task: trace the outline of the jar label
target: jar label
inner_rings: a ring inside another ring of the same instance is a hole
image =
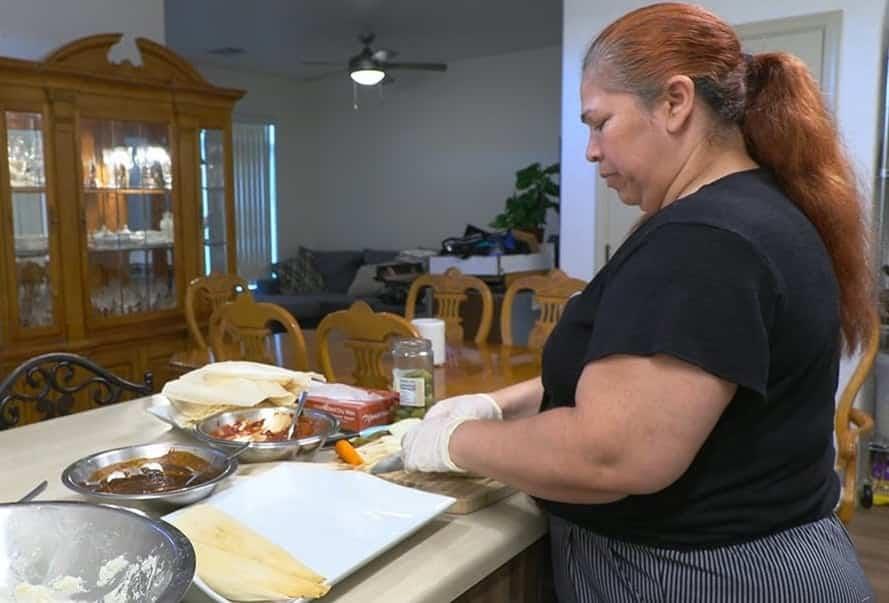
[[[400,394],[400,406],[417,407],[421,408],[426,406],[425,378],[417,378],[398,376],[395,379],[396,390]]]

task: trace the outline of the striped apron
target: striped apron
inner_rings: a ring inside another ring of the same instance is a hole
[[[551,515],[550,528],[555,586],[560,603],[854,603],[876,601],[845,528],[835,516],[793,528],[747,543],[703,550],[681,551],[637,545],[598,535],[563,519]]]

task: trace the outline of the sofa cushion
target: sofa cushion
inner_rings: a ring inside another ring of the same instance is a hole
[[[272,266],[278,277],[281,292],[286,295],[294,295],[305,293],[322,292],[326,286],[323,277],[314,264],[312,254],[304,248],[300,247],[294,256]]]
[[[325,291],[345,294],[353,280],[359,267],[363,262],[363,253],[359,251],[345,250],[337,251],[309,250],[314,266],[321,275],[325,284]]]
[[[265,302],[275,304],[283,307],[302,325],[303,321],[310,319],[316,319],[322,317],[322,299],[324,294],[269,295],[259,294],[254,294],[255,299],[260,302]]]
[[[369,249],[365,248],[363,252],[363,264],[380,264],[394,261],[399,254],[399,251],[395,250],[381,250]]]

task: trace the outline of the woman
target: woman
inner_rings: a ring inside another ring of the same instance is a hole
[[[715,15],[689,4],[659,4],[631,12],[605,29],[591,45],[583,65],[581,120],[590,128],[586,154],[624,203],[639,206],[646,217],[581,295],[571,299],[544,349],[542,378],[486,395],[464,396],[443,401],[404,440],[405,465],[412,471],[467,471],[496,478],[534,496],[549,514],[557,590],[562,601],[840,602],[872,600],[872,593],[844,529],[833,514],[840,486],[833,469],[833,412],[842,342],[849,353],[865,340],[872,304],[865,227],[855,179],[813,78],[798,59],[782,53],[743,55],[735,32]]]

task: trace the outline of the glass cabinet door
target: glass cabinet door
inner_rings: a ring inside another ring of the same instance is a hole
[[[81,149],[83,184],[83,222],[86,229],[89,303],[91,317],[102,319],[173,309],[177,304],[174,273],[175,235],[169,126],[163,123],[105,120],[82,118],[81,123]]]
[[[18,327],[26,329],[49,327],[55,325],[50,250],[50,222],[44,165],[43,116],[39,113],[6,111],[5,115],[10,193],[13,229],[14,278],[18,295],[16,296]]]
[[[226,219],[224,141],[223,131],[219,129],[202,129],[200,133],[201,197],[201,208],[204,274],[208,274],[212,272],[223,273],[227,272],[227,228]]]

